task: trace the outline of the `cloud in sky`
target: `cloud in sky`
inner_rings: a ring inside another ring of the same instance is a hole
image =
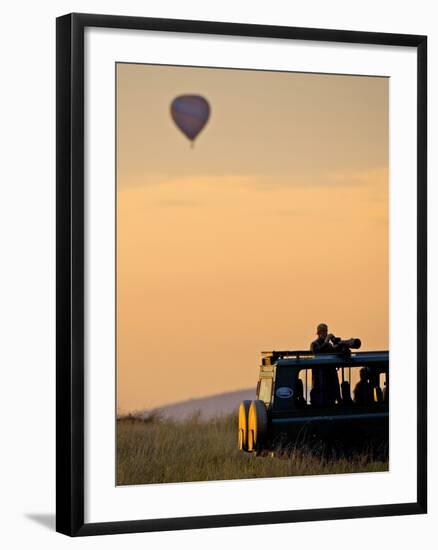
[[[388,181],[388,168],[384,167],[349,170],[336,169],[331,171],[306,173],[286,174],[279,173],[265,174],[231,174],[213,175],[209,174],[174,177],[161,176],[142,184],[142,180],[132,179],[127,177],[118,182],[119,189],[132,186],[162,186],[183,188],[198,188],[216,186],[250,187],[257,191],[274,191],[284,186],[289,187],[317,187],[332,186],[343,187],[376,185],[386,185]],[[184,203],[183,199],[174,199],[180,201]]]

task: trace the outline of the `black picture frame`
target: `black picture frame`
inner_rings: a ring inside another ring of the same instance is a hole
[[[426,513],[427,509],[427,257],[427,171],[427,40],[426,36],[215,22],[72,13],[58,18],[56,46],[57,96],[56,106],[57,132],[56,168],[57,188],[57,256],[56,401],[56,457],[57,465],[56,530],[70,536],[77,536],[264,524],[415,514]],[[417,498],[415,502],[395,504],[206,516],[169,518],[99,523],[84,523],[84,217],[84,31],[85,27],[99,27],[255,37],[264,37],[297,40],[400,46],[415,48],[417,53],[417,334]]]

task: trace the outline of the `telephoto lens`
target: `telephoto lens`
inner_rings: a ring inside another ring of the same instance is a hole
[[[361,340],[357,338],[352,338],[346,341],[346,343],[350,349],[359,349],[361,346]]]

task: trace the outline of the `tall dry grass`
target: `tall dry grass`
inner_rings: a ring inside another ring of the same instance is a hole
[[[161,419],[155,415],[145,419],[130,417],[120,418],[117,423],[117,485],[123,485],[196,481],[281,477],[322,474],[340,474],[356,472],[388,471],[388,460],[374,460],[370,455],[362,454],[345,457],[335,457],[329,453],[314,453],[292,446],[273,456],[257,457],[237,450],[236,439],[236,420],[234,415],[203,422],[197,414],[183,423]]]

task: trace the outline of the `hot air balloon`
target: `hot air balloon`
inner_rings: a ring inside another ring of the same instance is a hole
[[[210,107],[208,101],[200,95],[182,95],[175,98],[172,102],[170,110],[172,118],[177,126],[187,137],[193,146],[194,140],[207,123],[210,113]]]

